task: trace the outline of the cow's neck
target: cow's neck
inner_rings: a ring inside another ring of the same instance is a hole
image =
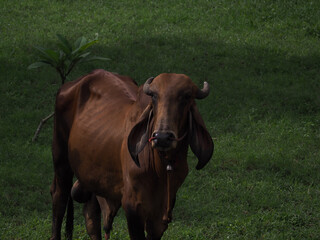
[[[175,159],[168,159],[167,165],[166,168],[166,196],[167,194],[166,203],[167,203],[166,208],[166,217],[168,222],[172,221],[171,220],[171,210],[173,207],[173,200],[175,193],[173,193],[173,188],[172,190],[173,184],[173,167]],[[164,156],[165,158],[169,156]]]
[[[181,176],[178,171],[181,171],[179,165],[179,164],[183,164],[182,161],[186,161],[187,155],[188,146],[187,142],[183,143],[178,145],[177,149],[167,152],[157,152],[158,157],[158,161],[160,160],[162,166],[161,168],[163,172],[162,173],[166,182],[164,191],[166,204],[164,205],[166,206],[164,216],[164,220],[170,222],[172,217],[172,211],[177,189],[176,182],[176,177]],[[186,139],[183,141],[188,141]]]

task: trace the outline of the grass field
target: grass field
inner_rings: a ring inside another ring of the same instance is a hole
[[[108,62],[98,62],[79,66],[72,74],[72,80],[96,68],[100,68],[130,76],[141,84],[148,78],[163,72],[187,73],[199,87],[205,79],[212,88],[211,96],[197,103],[215,143],[215,153],[207,167],[201,171],[193,170],[196,163],[191,151],[189,157],[190,174],[179,192],[172,223],[162,239],[183,239],[320,239],[320,13],[320,2],[299,0],[272,0],[250,1],[218,0],[214,1],[202,0],[149,1],[137,0],[128,1],[32,0],[0,0],[0,6],[0,176],[0,239],[49,239],[51,230],[51,200],[49,189],[53,175],[51,152],[52,120],[46,124],[36,144],[30,141],[41,118],[52,112],[55,93],[59,86],[59,76],[52,69],[27,70],[28,65],[38,60],[33,45],[54,47],[55,34],[60,33],[72,41],[81,36],[93,39],[97,33],[101,41],[91,49],[95,54],[112,59]],[[115,221],[112,239],[129,239],[124,214],[121,210]],[[76,204],[74,239],[87,239],[80,204]]]

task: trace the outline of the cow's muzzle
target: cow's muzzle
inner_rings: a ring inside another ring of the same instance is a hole
[[[155,131],[149,140],[152,144],[152,147],[161,151],[167,151],[176,147],[177,143],[177,138],[175,133],[171,131]]]

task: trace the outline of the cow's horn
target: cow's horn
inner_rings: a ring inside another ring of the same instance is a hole
[[[153,81],[154,77],[150,77],[145,83],[143,87],[143,90],[145,94],[150,95],[153,93],[151,92],[149,86],[150,88],[150,83]]]
[[[202,99],[208,96],[210,91],[209,86],[209,85],[205,80],[203,88],[200,90],[199,88],[196,96],[197,99]]]

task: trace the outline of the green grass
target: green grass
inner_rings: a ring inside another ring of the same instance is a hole
[[[212,92],[207,99],[198,101],[198,106],[215,141],[215,153],[209,165],[202,171],[193,170],[196,163],[191,152],[189,158],[190,174],[180,190],[174,212],[174,220],[162,239],[318,239],[320,235],[320,93],[319,68],[320,48],[320,5],[317,1],[287,0],[243,1],[223,0],[211,1],[144,1],[140,0],[126,1],[70,1],[2,0],[0,4],[0,97],[0,239],[48,239],[51,231],[51,200],[49,189],[53,174],[51,151],[52,120],[44,127],[37,142],[32,144],[31,139],[39,121],[53,110],[54,96],[59,85],[59,76],[50,68],[28,71],[26,66],[38,60],[33,45],[52,47],[58,32],[73,40],[83,35],[92,40],[98,32],[100,41],[92,50],[96,55],[112,58],[109,62],[87,64],[77,67],[70,78],[76,78],[96,68],[100,68],[131,76],[141,84],[148,78],[163,72],[187,73],[199,86],[205,80],[209,82]],[[129,239],[124,214],[121,210],[115,221],[112,239]],[[81,214],[81,204],[76,204],[74,239],[88,239]]]

